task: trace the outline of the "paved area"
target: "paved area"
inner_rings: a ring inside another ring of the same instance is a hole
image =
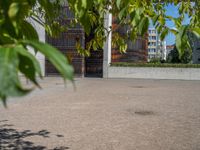
[[[200,81],[157,80],[115,79],[100,79],[90,78],[76,79],[76,90],[70,83],[65,88],[60,78],[48,77],[41,82],[43,89],[35,91],[28,96],[21,99],[11,99],[8,104],[9,108],[5,109],[0,105],[0,149],[14,149],[41,150],[45,149],[52,150],[138,150],[200,150]]]

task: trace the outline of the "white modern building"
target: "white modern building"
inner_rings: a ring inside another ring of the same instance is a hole
[[[149,61],[154,58],[157,58],[158,54],[157,48],[158,46],[158,34],[155,28],[149,28],[148,33],[149,34],[148,41],[148,61]]]
[[[166,41],[161,41],[159,37],[159,35],[156,29],[154,28],[149,28],[148,33],[149,34],[148,41],[148,61],[150,61],[150,60],[155,58],[159,58],[163,60],[166,60],[167,54],[166,45]]]

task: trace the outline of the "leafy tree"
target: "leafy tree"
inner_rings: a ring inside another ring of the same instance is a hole
[[[33,89],[27,89],[23,88],[21,83],[19,79],[19,72],[23,74],[35,84],[39,87],[39,85],[36,79],[36,75],[42,76],[40,66],[38,62],[34,56],[28,51],[29,47],[33,48],[36,53],[40,52],[46,56],[51,62],[60,72],[64,79],[68,79],[73,80],[73,68],[69,65],[68,61],[58,50],[51,46],[46,43],[40,42],[36,31],[28,20],[29,19],[35,20],[40,24],[44,26],[46,30],[49,34],[54,35],[55,27],[59,27],[57,22],[53,21],[57,16],[59,12],[60,5],[57,0],[53,3],[47,0],[0,0],[0,84],[0,98],[6,105],[6,98],[10,96],[22,96],[30,92]],[[44,18],[46,21],[47,23],[44,22]]]
[[[73,70],[68,61],[59,51],[46,43],[43,43],[39,41],[37,33],[33,27],[27,20],[32,19],[45,27],[46,31],[53,36],[57,34],[57,31],[61,31],[67,27],[62,27],[59,23],[59,16],[62,5],[69,4],[70,10],[74,13],[75,18],[72,22],[82,25],[87,35],[89,35],[92,29],[94,35],[92,40],[83,48],[77,43],[77,50],[83,54],[88,54],[89,50],[92,49],[102,48],[107,36],[111,30],[104,27],[104,17],[107,12],[112,13],[119,21],[120,26],[130,26],[126,36],[131,38],[132,40],[136,39],[137,35],[144,35],[147,31],[151,20],[155,26],[163,40],[170,31],[176,35],[176,45],[180,55],[183,55],[185,49],[190,47],[186,31],[192,32],[198,36],[200,35],[200,0],[191,0],[184,1],[176,0],[147,0],[143,1],[139,0],[70,0],[67,3],[66,0],[0,0],[0,84],[0,98],[5,103],[8,96],[22,96],[30,92],[33,89],[27,89],[23,88],[19,79],[19,71],[23,74],[36,85],[39,86],[35,76],[41,75],[41,70],[38,62],[32,54],[28,52],[28,47],[34,48],[35,52],[40,52],[46,56],[62,75],[64,79],[68,79],[73,80]],[[169,3],[178,6],[180,17],[174,18],[165,14],[165,6],[169,4]],[[176,30],[166,27],[166,20],[172,20],[176,25]],[[182,25],[184,17],[187,14],[191,18],[190,25]],[[121,51],[125,51],[126,47],[126,43],[121,39],[118,38],[121,44],[119,45]]]
[[[170,63],[184,63],[186,64],[191,62],[192,58],[192,54],[190,50],[185,50],[183,54],[183,56],[182,54],[180,58],[180,55],[176,47],[176,45],[172,51],[171,50],[167,58],[167,62]]]

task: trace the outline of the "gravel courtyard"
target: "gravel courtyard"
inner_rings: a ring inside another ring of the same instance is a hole
[[[41,81],[42,90],[37,89],[29,95],[21,99],[12,99],[8,101],[8,109],[4,109],[2,105],[0,107],[0,150],[8,149],[23,150],[103,150],[200,150],[200,81],[157,80],[127,79],[107,79],[85,78],[76,78],[75,87],[70,83],[65,87],[61,78],[49,77]]]

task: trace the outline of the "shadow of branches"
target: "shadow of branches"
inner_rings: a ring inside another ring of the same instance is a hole
[[[33,132],[29,130],[19,131],[18,132],[15,128],[14,130],[14,125],[6,123],[9,121],[7,120],[1,120],[0,123],[0,150],[46,150],[47,148],[47,147],[40,145],[36,145],[35,143],[25,140],[25,138],[35,136],[39,136],[45,138],[49,138],[50,136],[50,132],[46,130],[42,130],[37,132]],[[56,147],[52,149],[50,150],[67,150],[70,148],[68,147]],[[63,137],[61,134],[60,137]],[[59,137],[58,135],[57,137]]]

